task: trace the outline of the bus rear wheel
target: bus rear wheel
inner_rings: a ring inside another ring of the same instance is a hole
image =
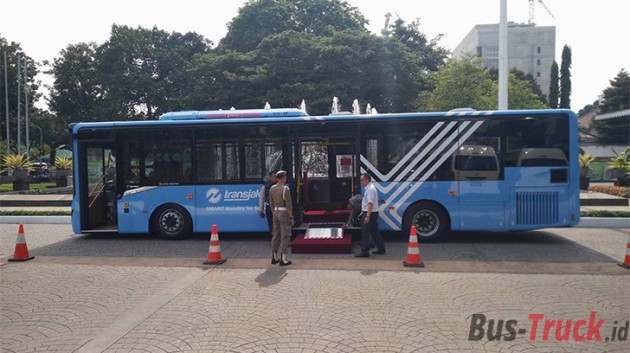
[[[171,240],[177,240],[187,238],[192,232],[192,221],[188,212],[181,206],[173,204],[168,204],[159,207],[154,213],[152,221],[152,228],[160,237]]]
[[[412,226],[416,226],[416,233],[419,242],[434,242],[443,238],[450,229],[449,220],[444,210],[436,204],[429,202],[422,202],[412,207],[406,214],[404,221],[404,231],[408,232]]]

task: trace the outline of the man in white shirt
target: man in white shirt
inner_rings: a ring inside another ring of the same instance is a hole
[[[369,257],[369,250],[370,234],[372,237],[377,249],[371,253],[375,254],[384,255],[386,252],[381,234],[378,228],[378,193],[375,186],[372,184],[370,175],[365,173],[360,176],[360,183],[364,186],[364,194],[362,199],[361,214],[360,219],[362,235],[361,248],[361,252],[355,254],[355,257]]]

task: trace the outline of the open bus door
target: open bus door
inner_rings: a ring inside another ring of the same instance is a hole
[[[322,210],[341,209],[345,208],[349,198],[355,193],[358,173],[354,145],[351,139],[311,139],[298,141],[296,160],[296,176],[298,184],[298,203],[306,209],[317,209]]]
[[[113,143],[107,142],[99,143],[87,142],[79,145],[79,166],[82,170],[78,174],[81,179],[79,183],[81,190],[81,230],[86,232],[111,231],[117,231],[116,192],[116,160]]]

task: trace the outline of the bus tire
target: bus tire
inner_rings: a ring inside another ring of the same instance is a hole
[[[415,226],[417,237],[419,242],[435,242],[441,240],[450,230],[450,222],[447,214],[442,207],[435,203],[423,201],[412,206],[405,214],[403,229],[404,232],[410,232],[411,226]]]
[[[192,220],[188,211],[184,208],[176,204],[165,204],[156,209],[153,215],[151,223],[152,230],[164,239],[173,240],[177,240],[184,239],[192,234]]]

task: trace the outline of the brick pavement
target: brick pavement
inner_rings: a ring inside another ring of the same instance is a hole
[[[605,337],[611,330],[613,320],[630,320],[630,289],[628,276],[485,274],[477,273],[445,273],[377,271],[333,271],[303,270],[268,266],[261,269],[187,268],[63,265],[23,263],[0,266],[0,346],[4,352],[97,352],[116,353],[141,352],[494,352],[627,352],[630,342],[529,342],[528,334],[519,336],[513,341],[467,341],[471,314],[483,313],[490,318],[519,320],[519,327],[527,327],[529,313],[544,313],[548,318],[569,319],[587,319],[590,311],[596,311],[598,318],[607,320],[601,330]]]

